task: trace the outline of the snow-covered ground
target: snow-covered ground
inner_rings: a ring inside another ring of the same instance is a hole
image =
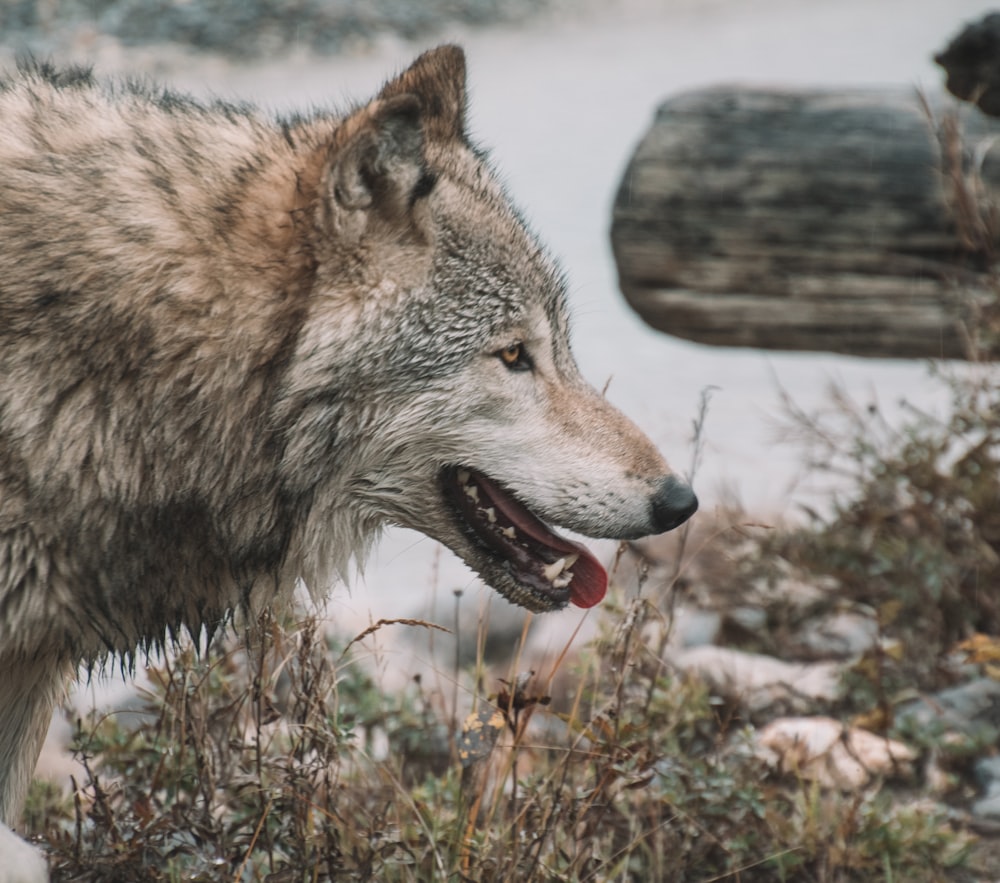
[[[683,89],[721,83],[786,86],[887,85],[938,88],[942,78],[930,58],[965,23],[990,7],[984,0],[775,0],[750,4],[739,0],[624,0],[572,8],[529,26],[448,33],[466,46],[470,68],[472,131],[492,152],[515,198],[565,267],[572,282],[576,352],[585,374],[599,387],[611,378],[608,395],[655,438],[675,466],[684,471],[691,459],[691,429],[703,388],[715,387],[706,425],[707,444],[695,484],[706,510],[733,493],[749,510],[772,517],[791,513],[806,490],[791,490],[798,472],[795,449],[774,444],[779,384],[806,410],[819,406],[833,378],[864,401],[875,399],[889,410],[902,398],[933,406],[925,365],[916,362],[864,361],[839,357],[715,349],[683,342],[649,330],[629,311],[617,289],[608,236],[612,201],[627,160],[661,100]],[[424,46],[389,40],[362,54],[329,58],[299,56],[245,66],[147,49],[134,53],[103,49],[96,58],[99,69],[149,72],[195,93],[242,97],[279,110],[369,96],[388,74],[405,66]],[[387,537],[350,593],[338,589],[330,613],[344,623],[412,614],[437,601],[439,612],[451,606],[451,588],[474,588],[470,572],[431,541],[400,530]],[[560,631],[573,629],[577,614],[560,614]]]

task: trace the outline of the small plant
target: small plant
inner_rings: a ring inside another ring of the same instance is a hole
[[[337,657],[312,620],[290,625],[264,619],[246,651],[219,639],[200,655],[188,646],[149,670],[153,686],[141,714],[127,726],[115,716],[80,721],[74,747],[88,774],[70,806],[51,799],[30,821],[50,845],[54,879],[106,881],[531,880],[807,881],[887,879],[934,880],[963,858],[963,841],[942,819],[917,807],[904,812],[876,793],[853,801],[775,777],[749,749],[745,731],[725,718],[703,685],[674,675],[642,636],[649,621],[665,616],[667,599],[647,593],[626,603],[617,627],[607,629],[592,648],[564,656],[558,665],[574,667],[570,691],[550,697],[545,677],[496,679],[497,692],[457,735],[454,751],[428,762],[413,751],[414,742],[446,732],[450,715],[422,701],[419,686],[395,696],[384,695],[348,656]]]

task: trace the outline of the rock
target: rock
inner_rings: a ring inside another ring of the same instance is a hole
[[[1000,682],[989,678],[979,678],[965,684],[942,691],[930,697],[922,697],[904,704],[896,712],[896,726],[905,732],[917,733],[925,737],[939,736],[949,732],[955,732],[993,742],[1000,733]]]
[[[825,787],[851,791],[864,787],[877,777],[910,773],[917,753],[907,745],[843,723],[828,717],[789,717],[774,720],[759,732],[756,740],[766,761],[782,772],[791,773],[816,782]]]
[[[753,634],[765,632],[768,621],[768,612],[761,607],[753,606],[739,606],[726,610],[725,617],[727,622],[738,627],[744,631]]]
[[[643,640],[646,645],[655,650],[666,645],[672,655],[687,648],[710,645],[718,638],[722,622],[722,615],[716,611],[707,610],[692,606],[678,605],[674,610],[671,617],[653,619],[646,623],[643,629]]]
[[[971,807],[971,811],[973,815],[980,818],[984,818],[996,821],[1000,821],[1000,791],[998,791],[974,802]]]
[[[691,607],[679,607],[675,614],[674,629],[675,639],[678,646],[688,648],[700,646],[711,645],[717,637],[721,628],[722,618],[720,612]]]
[[[831,578],[815,578],[811,576],[789,572],[780,576],[774,581],[759,579],[754,581],[750,588],[750,596],[757,605],[767,608],[777,606],[786,606],[794,610],[804,610],[815,604],[821,603],[839,590],[839,584]]]
[[[983,757],[976,761],[973,770],[976,781],[983,793],[982,797],[973,803],[971,810],[974,816],[995,820],[1000,820],[1000,756]]]
[[[979,758],[974,765],[974,775],[977,783],[984,792],[996,791],[1000,794],[1000,757],[996,756]]]
[[[874,647],[878,640],[879,632],[878,622],[873,616],[854,611],[837,611],[824,618],[810,622],[796,637],[796,648],[814,657],[831,657],[843,659],[860,656]]]
[[[672,659],[680,669],[704,680],[721,695],[744,704],[751,712],[759,712],[779,703],[792,710],[803,711],[814,707],[817,702],[832,702],[841,696],[841,666],[836,663],[813,663],[809,664],[786,662],[767,656],[716,646],[705,646],[683,650]]]

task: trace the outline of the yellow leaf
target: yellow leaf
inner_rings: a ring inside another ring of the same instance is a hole
[[[905,650],[903,643],[895,640],[885,642],[882,648],[884,654],[889,658],[898,662],[904,658]]]
[[[968,661],[977,664],[1000,663],[1000,638],[980,633],[976,633],[957,645],[956,649],[964,653]]]
[[[855,716],[851,720],[852,726],[878,733],[883,733],[888,730],[892,723],[890,710],[881,707],[877,707]]]
[[[903,607],[902,601],[895,599],[890,599],[881,604],[878,609],[878,620],[881,627],[885,627],[892,624],[898,617]]]

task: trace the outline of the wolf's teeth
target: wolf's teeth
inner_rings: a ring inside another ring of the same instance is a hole
[[[479,490],[477,486],[467,484],[463,486],[464,493],[472,500],[477,503],[479,502]]]
[[[516,537],[515,527],[511,526],[501,529],[501,533],[506,537],[510,539],[515,539]]]
[[[483,510],[483,511],[489,524],[494,524],[497,520],[494,507],[490,507]]]
[[[579,558],[579,554],[570,554],[542,568],[543,576],[556,588],[562,588],[568,585],[572,580],[573,576],[570,569]]]
[[[549,582],[554,582],[559,575],[560,575],[567,565],[567,558],[561,558],[556,561],[543,567],[543,574]]]

